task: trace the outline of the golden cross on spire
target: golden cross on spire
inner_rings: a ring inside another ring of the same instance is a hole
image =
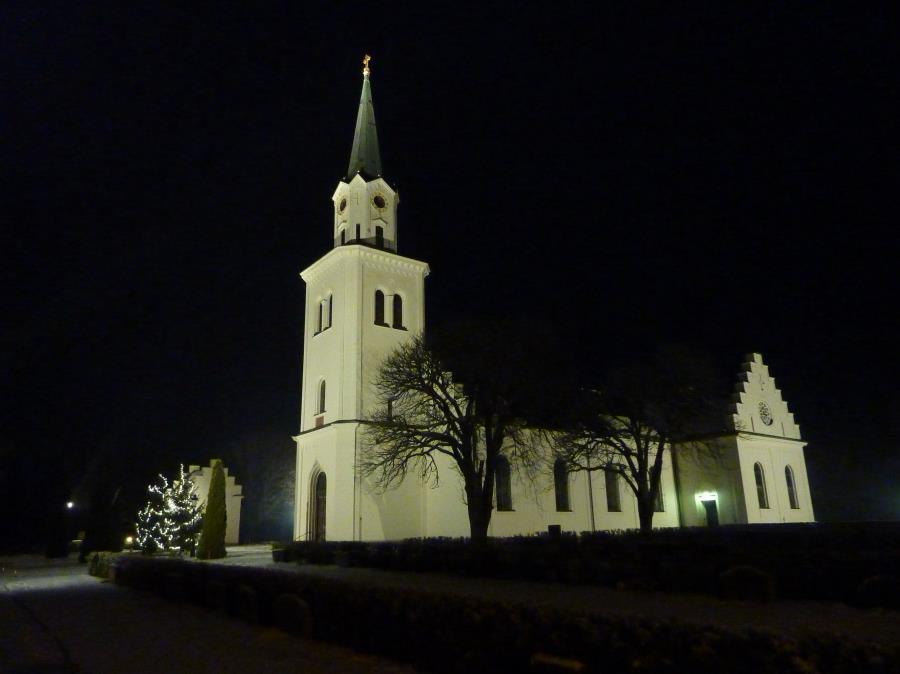
[[[366,54],[364,57],[362,62],[364,66],[363,73],[367,77],[370,73],[369,63],[372,57],[370,55]]]

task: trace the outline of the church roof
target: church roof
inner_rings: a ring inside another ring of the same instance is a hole
[[[372,97],[368,63],[368,56],[365,61],[364,77],[350,160],[347,173],[348,182],[358,173],[369,179],[381,176],[382,170]]]

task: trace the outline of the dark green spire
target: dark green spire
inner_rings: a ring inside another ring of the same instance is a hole
[[[350,160],[347,175],[347,181],[351,180],[357,173],[361,173],[364,178],[370,179],[380,176],[382,172],[381,163],[372,98],[368,63],[371,58],[367,55],[363,62],[365,67],[363,71],[364,77]]]

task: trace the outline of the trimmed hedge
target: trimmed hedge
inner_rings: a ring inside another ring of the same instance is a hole
[[[876,523],[778,525],[658,530],[649,539],[633,532],[567,534],[557,539],[544,535],[491,540],[485,547],[471,546],[466,539],[414,539],[387,543],[294,542],[277,551],[276,561],[373,567],[388,570],[450,573],[525,580],[592,584],[637,589],[699,593],[723,597],[768,600],[776,598],[841,601],[857,605],[900,609],[900,523]]]
[[[121,552],[105,551],[91,552],[88,558],[88,573],[90,575],[106,579],[114,579],[115,567],[117,559],[121,556]]]
[[[173,587],[182,593],[177,599],[203,604],[213,588],[214,602],[230,612],[263,624],[273,624],[304,635],[404,661],[434,672],[461,673],[488,671],[519,672],[533,671],[533,663],[558,658],[580,662],[588,672],[649,672],[722,671],[753,674],[900,672],[900,652],[896,649],[850,644],[831,635],[797,641],[758,631],[732,632],[718,628],[547,608],[410,589],[384,588],[270,569],[203,564],[175,559],[128,556],[118,561],[116,582],[170,597]]]

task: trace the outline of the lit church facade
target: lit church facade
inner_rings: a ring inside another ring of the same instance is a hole
[[[306,287],[300,426],[297,442],[294,539],[343,540],[391,540],[413,537],[468,536],[469,526],[461,478],[448,458],[439,457],[440,484],[435,489],[410,476],[397,488],[380,494],[356,468],[364,441],[363,421],[376,403],[372,382],[385,356],[425,328],[425,279],[429,272],[427,263],[402,256],[398,251],[397,216],[399,196],[382,176],[369,70],[366,65],[348,172],[333,194],[333,248],[300,274]],[[713,439],[717,456],[686,450],[667,454],[661,478],[661,494],[653,521],[655,527],[698,526],[715,524],[814,521],[801,433],[759,354],[751,354],[743,366],[735,394],[729,432]],[[540,532],[555,524],[570,532],[638,528],[637,502],[624,483],[603,472],[562,474],[548,461],[545,479],[533,482],[511,474],[491,518],[490,536],[507,536]]]

